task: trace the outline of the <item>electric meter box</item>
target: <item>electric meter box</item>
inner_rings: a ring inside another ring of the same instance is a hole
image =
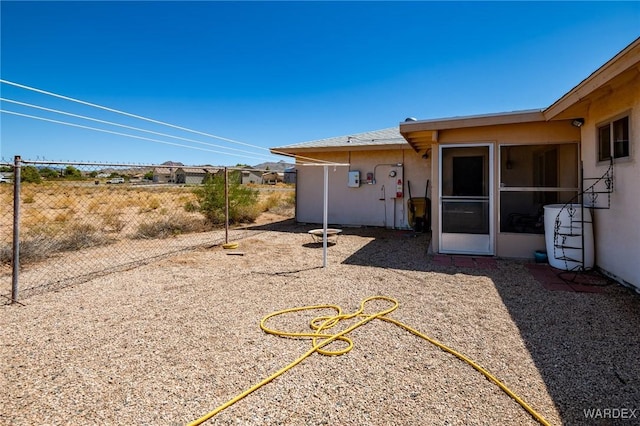
[[[349,171],[348,174],[348,187],[359,187],[360,185],[360,171]]]

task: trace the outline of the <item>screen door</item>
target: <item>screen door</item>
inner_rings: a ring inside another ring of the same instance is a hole
[[[493,255],[494,251],[493,220],[493,197],[492,193],[493,181],[493,149],[492,145],[478,145],[452,146],[440,145],[440,230],[440,253],[474,254]]]

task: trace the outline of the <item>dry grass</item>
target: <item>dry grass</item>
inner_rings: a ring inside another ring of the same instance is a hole
[[[282,214],[292,210],[295,205],[295,192],[281,192],[265,191],[261,194],[260,201],[260,210],[266,212],[271,212],[277,214]]]
[[[93,229],[81,247],[92,241],[99,245],[130,238],[165,238],[173,235],[206,231],[210,229],[204,222],[201,214],[190,207],[196,199],[190,188],[170,186],[94,185],[85,183],[47,182],[41,184],[22,184],[20,233],[28,240],[27,246],[36,250],[40,243],[46,243],[41,247],[45,254],[53,254],[61,247],[74,247],[69,242],[69,235],[76,235],[82,230]],[[12,200],[13,185],[1,185],[0,190],[0,200],[8,201],[0,206],[0,238],[4,245],[3,252],[11,253],[6,245],[10,244],[13,217]],[[277,209],[276,213],[280,214],[292,211],[292,205],[278,206],[279,200],[285,200],[281,194],[271,193],[274,187],[268,186],[270,193],[261,195],[261,200],[265,198],[269,200],[247,208],[241,215],[241,222],[251,222],[263,211]],[[281,186],[277,190],[292,193],[295,188]],[[34,255],[23,256],[23,262],[42,257]],[[2,261],[7,262],[7,258],[3,256]]]

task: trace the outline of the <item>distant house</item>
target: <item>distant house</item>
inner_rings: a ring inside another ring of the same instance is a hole
[[[175,182],[179,184],[199,184],[203,181],[206,174],[205,170],[203,168],[187,167],[180,167],[176,169],[175,176]]]
[[[170,183],[175,181],[174,173],[174,169],[170,167],[157,167],[153,169],[153,183]]]
[[[284,182],[284,172],[273,171],[269,171],[262,174],[262,179],[263,183],[270,184],[274,184],[280,182]]]
[[[129,176],[129,182],[132,183],[139,183],[143,181],[144,175],[142,174],[135,174]]]
[[[296,182],[296,166],[291,166],[293,167],[289,167],[284,170],[284,183],[293,184],[297,183]]]
[[[246,169],[241,171],[241,184],[263,184],[262,176],[262,172],[259,170]]]
[[[204,169],[207,175],[216,176],[223,174],[223,169],[216,167],[208,166],[204,166]]]
[[[214,176],[220,173],[221,169],[219,168],[208,166],[192,167],[181,166],[177,167],[156,167],[153,171],[153,183],[167,183],[190,184],[201,184],[207,176]]]
[[[178,167],[175,172],[175,182],[179,184],[199,184],[203,183],[206,177],[210,175],[214,176],[219,173],[220,169],[211,167]]]

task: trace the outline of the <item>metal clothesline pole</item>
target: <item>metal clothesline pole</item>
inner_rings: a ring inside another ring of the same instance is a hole
[[[329,166],[336,167],[340,166],[347,167],[351,165],[348,163],[329,163],[317,164],[314,163],[310,164],[300,164],[303,166],[323,166],[324,177],[323,182],[323,268],[327,268],[327,260],[328,256],[327,252],[328,244],[328,175],[328,170]]]
[[[324,182],[323,205],[323,268],[327,268],[327,255],[328,239],[327,235],[328,209],[328,165],[324,165]]]

